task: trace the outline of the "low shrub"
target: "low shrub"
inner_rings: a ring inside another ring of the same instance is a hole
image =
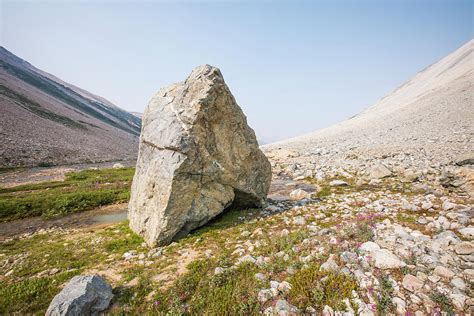
[[[320,271],[320,265],[313,264],[308,267],[298,271],[290,278],[289,282],[292,286],[289,295],[291,302],[298,307],[303,310],[310,306],[320,311],[327,305],[338,310],[344,310],[346,307],[342,300],[352,297],[352,291],[357,289],[357,282],[351,277],[345,274],[332,271]]]

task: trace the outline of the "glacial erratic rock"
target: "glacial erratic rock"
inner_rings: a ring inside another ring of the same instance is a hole
[[[108,308],[113,296],[111,286],[101,277],[97,275],[90,275],[84,276],[80,275],[72,278],[62,290],[60,293],[55,296],[47,310],[46,316],[73,315],[97,315]]]
[[[149,246],[164,245],[209,221],[233,203],[248,206],[261,206],[267,195],[271,178],[271,165],[259,147],[254,131],[247,125],[246,118],[227,86],[219,69],[207,65],[196,67],[185,81],[161,89],[151,100],[144,114],[143,118],[138,161],[132,186],[129,207],[130,227],[144,238]]]

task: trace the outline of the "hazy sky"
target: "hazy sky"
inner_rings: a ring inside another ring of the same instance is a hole
[[[473,37],[473,1],[264,1],[182,1],[178,2],[136,1],[0,1],[0,44],[38,67],[80,87],[107,98],[125,110],[142,112],[153,94],[161,87],[184,79],[195,66],[207,63],[221,68],[226,81],[261,142],[274,141],[319,129],[354,115],[372,104],[422,69],[443,57]]]

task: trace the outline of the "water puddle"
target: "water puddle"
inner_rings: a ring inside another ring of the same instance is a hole
[[[125,210],[121,210],[121,212],[112,214],[97,215],[92,217],[89,219],[89,223],[94,224],[104,225],[105,224],[113,224],[121,222],[126,220],[127,218],[128,213],[126,209]]]

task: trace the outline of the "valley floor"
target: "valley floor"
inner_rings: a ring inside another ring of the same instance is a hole
[[[0,243],[0,314],[43,313],[65,282],[75,275],[97,273],[104,276],[113,286],[115,296],[110,314],[264,314],[333,314],[344,311],[364,315],[409,313],[419,315],[445,312],[449,314],[472,314],[474,282],[474,228],[472,224],[472,210],[469,197],[446,190],[428,192],[421,189],[416,180],[410,181],[393,176],[368,183],[349,174],[325,179],[305,178],[289,179],[276,176],[268,204],[264,209],[230,209],[205,226],[166,247],[148,249],[142,239],[130,231],[126,221],[84,228],[53,227],[8,238]],[[310,199],[295,201],[288,198],[288,193],[298,187],[313,193]]]

